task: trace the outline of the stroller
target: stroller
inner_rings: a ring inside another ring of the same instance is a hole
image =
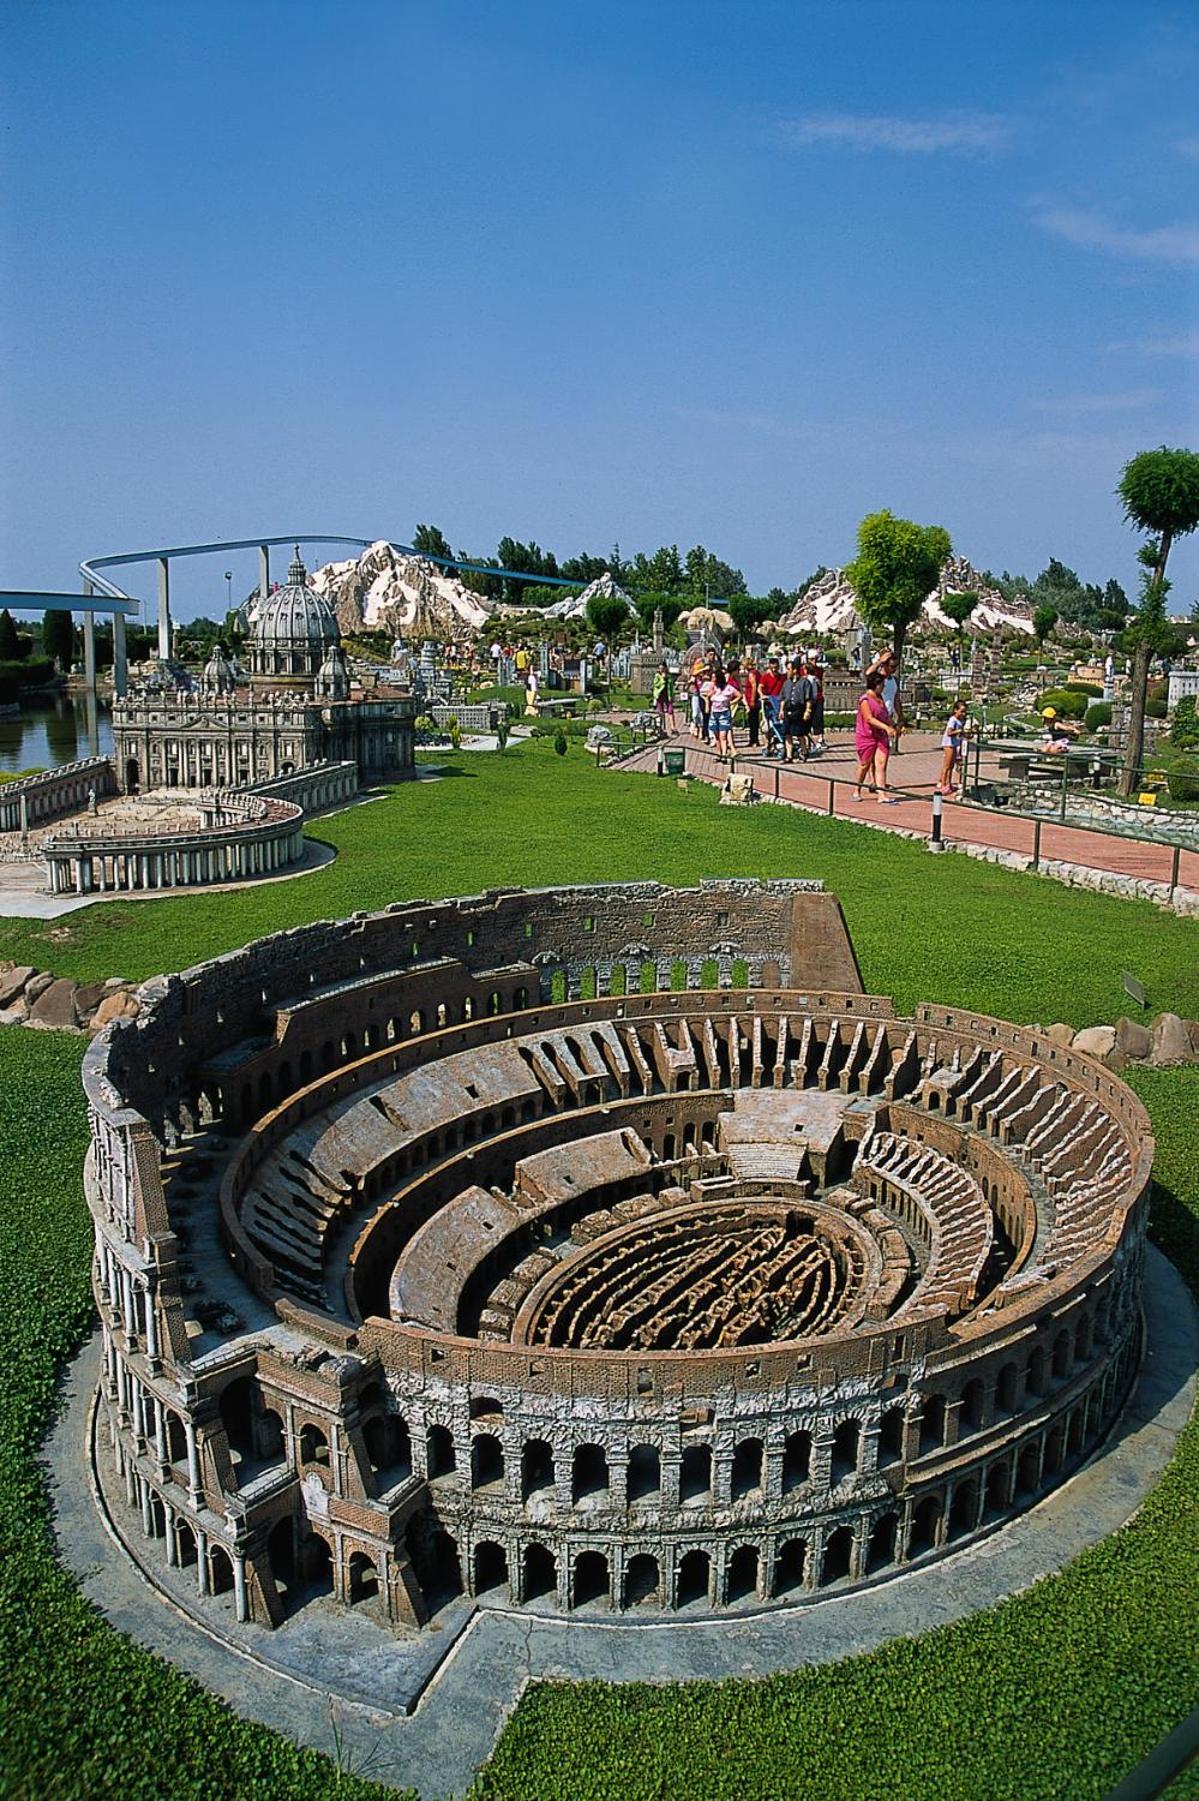
[[[767,756],[777,755],[781,757],[784,753],[785,744],[780,713],[776,697],[763,696],[762,714],[767,730],[767,740],[765,750]]]

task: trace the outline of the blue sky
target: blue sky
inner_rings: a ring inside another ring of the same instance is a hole
[[[504,532],[569,551],[704,541],[764,590],[851,556],[857,520],[880,506],[942,525],[976,564],[1034,573],[1055,553],[1090,579],[1135,581],[1135,541],[1111,492],[1128,455],[1161,442],[1199,447],[1199,25],[1190,7],[1091,0],[693,4],[354,4],[9,0],[0,20],[5,155],[0,333],[5,363],[0,586],[73,586],[80,555],[304,528],[405,538],[419,519],[441,525],[455,544],[487,552]],[[184,615],[223,606],[222,564],[179,566],[175,592]],[[1174,557],[1174,606],[1199,597],[1199,533]],[[239,591],[255,577],[250,557],[233,562]],[[144,568],[126,585],[149,594]]]

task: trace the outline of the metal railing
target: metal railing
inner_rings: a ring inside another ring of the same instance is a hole
[[[1182,883],[1182,858],[1187,855],[1195,860],[1194,876],[1185,886],[1199,888],[1199,844],[1160,837],[1148,837],[1112,826],[1051,817],[972,799],[960,809],[963,819],[978,815],[1028,823],[1030,842],[1026,853],[1013,846],[995,846],[1029,856],[1032,868],[1039,869],[1043,861],[1078,862],[1065,848],[1057,852],[1045,849],[1045,833],[1084,833],[1099,839],[1117,838],[1161,854],[1161,874],[1142,873],[1138,879],[1156,882],[1166,888],[1171,903]],[[812,767],[810,763],[786,764],[743,750],[735,752],[730,762],[718,766],[724,772],[760,773],[768,778],[764,789],[755,778],[755,790],[777,801],[788,801],[808,811],[825,813],[828,817],[849,818],[858,816],[837,811],[837,789],[857,786],[855,778]],[[932,813],[932,783],[915,786],[892,785],[888,791],[898,800],[927,802]],[[825,795],[823,807],[782,791],[784,782],[822,785]],[[674,741],[668,745],[689,757],[715,754],[698,743]],[[943,823],[949,821],[950,831],[941,833],[947,841],[953,838],[952,824],[957,809],[944,812]],[[634,742],[614,760],[624,760],[645,746]],[[973,842],[965,833],[956,835],[964,842]],[[706,776],[717,771],[696,771]],[[1114,868],[1109,873],[1127,873]]]

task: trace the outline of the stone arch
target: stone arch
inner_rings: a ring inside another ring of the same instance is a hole
[[[288,1515],[273,1526],[268,1536],[266,1545],[267,1561],[285,1616],[292,1611],[297,1602],[298,1578],[296,1554],[296,1530],[294,1516]]]
[[[658,1495],[661,1490],[661,1464],[659,1449],[654,1445],[643,1444],[630,1447],[627,1474],[627,1498],[631,1503]]]
[[[853,1529],[846,1524],[834,1529],[827,1539],[824,1548],[821,1567],[821,1587],[849,1578],[852,1569],[854,1542]]]
[[[853,1479],[857,1474],[861,1440],[861,1425],[857,1419],[841,1421],[834,1432],[830,1462],[830,1486],[835,1488],[842,1483]]]
[[[299,1464],[302,1469],[312,1467],[328,1472],[330,1468],[330,1449],[327,1437],[323,1430],[313,1422],[306,1422],[301,1429],[299,1440]]]
[[[211,1594],[216,1595],[231,1591],[234,1586],[233,1559],[229,1552],[222,1545],[210,1544],[208,1554]]]
[[[898,1539],[899,1515],[893,1508],[874,1521],[866,1544],[863,1573],[872,1574],[894,1563]]]
[[[977,1480],[972,1476],[954,1485],[950,1507],[947,1534],[948,1539],[955,1539],[966,1535],[974,1530],[977,1521],[979,1492]]]
[[[1030,1353],[1026,1365],[1026,1393],[1033,1395],[1043,1395],[1046,1387],[1045,1367],[1046,1363],[1044,1348],[1037,1344]]]
[[[679,1564],[676,1580],[676,1607],[681,1608],[698,1605],[705,1606],[709,1604],[711,1584],[711,1561],[708,1552],[698,1547],[686,1551]]]
[[[548,1547],[535,1541],[525,1545],[523,1557],[523,1596],[526,1601],[557,1593],[557,1569],[555,1557]]]
[[[732,1500],[736,1501],[763,1492],[764,1449],[762,1439],[754,1437],[743,1440],[735,1446],[732,1460],[731,1483]]]
[[[725,1597],[727,1604],[757,1596],[759,1580],[759,1553],[756,1546],[743,1544],[735,1548],[730,1556],[726,1578]]]
[[[961,1402],[959,1414],[960,1430],[973,1431],[980,1429],[984,1422],[984,1415],[986,1386],[981,1378],[974,1378],[965,1384],[961,1393]]]
[[[555,1482],[553,1447],[546,1440],[534,1439],[526,1442],[522,1450],[521,1465],[522,1500],[527,1501],[535,1494],[553,1490]]]
[[[680,1472],[680,1498],[682,1502],[699,1502],[709,1499],[711,1495],[712,1454],[710,1445],[687,1446],[683,1451]]]
[[[426,1468],[428,1479],[434,1480],[452,1475],[456,1472],[456,1453],[452,1434],[446,1426],[433,1424],[428,1427],[426,1443]]]
[[[1019,1370],[1016,1363],[1009,1361],[1000,1370],[996,1386],[996,1407],[1003,1415],[1012,1416],[1017,1412],[1019,1405]]]
[[[598,1550],[588,1550],[578,1554],[575,1560],[573,1575],[573,1605],[578,1606],[610,1601],[610,1580],[608,1558]]]
[[[350,1553],[348,1564],[348,1580],[347,1599],[351,1606],[379,1601],[380,1589],[377,1567],[374,1560],[361,1550],[356,1550]]]
[[[1070,1332],[1064,1329],[1055,1337],[1052,1356],[1052,1373],[1055,1380],[1061,1382],[1066,1380],[1069,1376],[1073,1359],[1073,1349]]]
[[[1041,1449],[1039,1441],[1035,1439],[1026,1443],[1022,1448],[1017,1459],[1015,1485],[1015,1497],[1023,1499],[1034,1495],[1040,1487],[1041,1475]]]
[[[878,1465],[881,1469],[901,1460],[903,1454],[905,1411],[901,1405],[895,1405],[885,1411],[880,1420],[878,1443]]]
[[[602,1446],[594,1444],[576,1446],[572,1462],[572,1502],[576,1505],[585,1500],[605,1496],[609,1489],[609,1473],[606,1452]]]
[[[1011,1468],[1006,1460],[994,1463],[986,1473],[984,1488],[984,1521],[989,1523],[1002,1517],[1008,1509],[1010,1501]]]
[[[411,1446],[407,1424],[401,1416],[381,1412],[368,1419],[363,1426],[364,1444],[373,1470],[379,1479],[381,1488],[391,1486],[411,1473]]]
[[[253,1459],[255,1452],[255,1436],[254,1432],[256,1379],[249,1375],[241,1375],[228,1384],[218,1398],[218,1409],[235,1466]]]
[[[476,1489],[503,1485],[505,1470],[505,1462],[503,1449],[500,1439],[492,1433],[476,1433],[471,1440],[471,1487]]]
[[[806,1580],[809,1549],[806,1539],[794,1538],[783,1542],[778,1551],[775,1562],[773,1588],[774,1596],[782,1596],[802,1588]]]
[[[660,1599],[661,1579],[659,1562],[657,1558],[646,1553],[636,1553],[628,1561],[625,1571],[623,1605],[627,1608],[658,1603]]]
[[[810,1479],[812,1450],[812,1433],[805,1429],[790,1433],[785,1440],[782,1479],[783,1492],[787,1493],[801,1486]]]
[[[945,1443],[948,1424],[947,1398],[942,1394],[933,1394],[925,1398],[920,1427],[919,1451],[922,1455],[939,1448]]]
[[[908,1556],[915,1557],[933,1549],[937,1546],[943,1507],[942,1495],[937,1493],[922,1497],[914,1507],[908,1546]]]
[[[506,1552],[503,1546],[492,1540],[483,1540],[475,1545],[473,1557],[474,1581],[474,1594],[479,1595],[506,1588],[508,1584],[508,1569]]]

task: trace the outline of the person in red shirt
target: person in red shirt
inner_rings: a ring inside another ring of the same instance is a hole
[[[748,747],[758,749],[760,736],[761,702],[759,687],[759,673],[753,658],[748,658],[743,673],[743,698],[746,708],[748,731]]]
[[[761,699],[762,714],[767,726],[766,755],[778,755],[782,747],[782,738],[780,720],[780,699],[785,680],[778,656],[770,656],[766,668],[759,677],[758,686]]]

